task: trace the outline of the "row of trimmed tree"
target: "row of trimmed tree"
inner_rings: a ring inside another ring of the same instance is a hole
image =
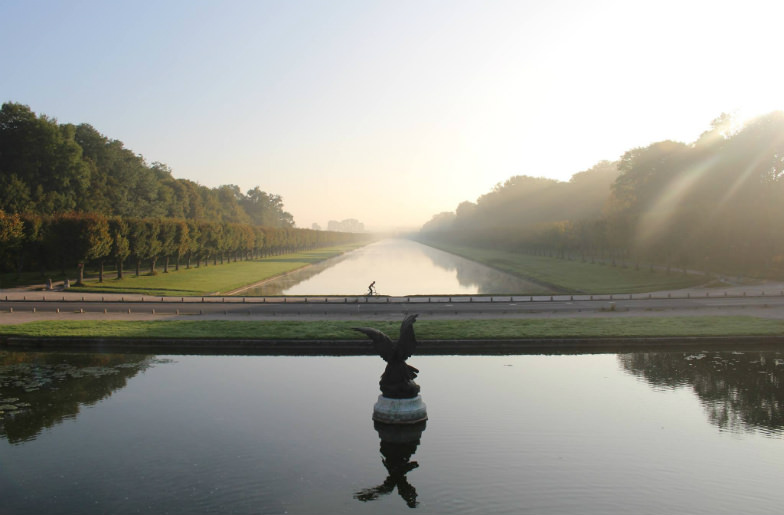
[[[104,263],[114,263],[118,279],[123,277],[125,264],[130,261],[135,267],[135,274],[139,275],[143,263],[148,263],[150,272],[154,274],[160,261],[163,265],[163,271],[168,272],[172,264],[177,271],[183,262],[187,267],[258,258],[271,255],[355,242],[364,236],[356,234],[284,227],[278,228],[236,223],[168,218],[134,218],[108,217],[98,214],[68,213],[49,216],[29,214],[10,214],[0,211],[0,270],[17,272],[40,270],[43,276],[46,270],[66,270],[75,266],[79,268],[79,282],[83,282],[84,266],[94,263],[98,265],[99,280],[103,281]]]

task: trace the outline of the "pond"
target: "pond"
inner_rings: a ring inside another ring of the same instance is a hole
[[[379,294],[396,296],[413,295],[462,294],[503,294],[516,293],[534,294],[553,293],[550,288],[530,282],[458,256],[410,240],[400,239],[388,239],[379,241],[326,261],[263,283],[236,293],[244,296],[287,295],[365,295],[370,283],[376,280],[376,288]]]
[[[398,513],[410,510],[423,513],[776,513],[784,501],[780,483],[784,451],[784,352],[772,350],[739,352],[714,351],[576,355],[413,356],[430,420],[401,434],[375,427],[370,418],[384,364],[377,356],[152,356],[0,352],[0,496],[3,513]]]

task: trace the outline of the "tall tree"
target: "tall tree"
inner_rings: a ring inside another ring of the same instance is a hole
[[[117,279],[123,279],[124,273],[124,261],[128,258],[131,253],[130,242],[130,228],[129,224],[126,220],[119,217],[113,217],[109,219],[110,232],[112,239],[112,248],[110,254],[115,261],[117,273]]]
[[[59,126],[55,121],[44,116],[38,117],[26,105],[6,103],[0,109],[0,182],[0,186],[18,191],[24,205],[0,206],[6,208],[32,207],[38,213],[49,214],[73,210],[80,206],[89,185],[89,169],[82,157],[81,147],[75,142],[75,128],[70,125]]]
[[[14,255],[21,253],[21,248],[24,235],[24,226],[22,221],[18,214],[12,214],[8,215],[4,211],[0,210],[0,260],[9,263]]]
[[[84,267],[88,263],[110,254],[112,243],[108,221],[105,217],[99,215],[71,214],[64,214],[53,217],[50,227],[50,241],[56,246],[53,250],[59,254],[66,265],[75,264],[78,268],[79,275],[76,285],[84,285]]]

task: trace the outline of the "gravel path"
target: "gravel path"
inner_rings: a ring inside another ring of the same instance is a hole
[[[223,310],[222,306],[237,308],[242,297],[226,297],[226,304],[222,304],[223,297],[204,297],[205,303],[201,303],[201,297],[194,298],[142,296],[131,294],[108,294],[65,291],[46,291],[41,287],[0,290],[0,325],[6,325],[45,320],[155,320],[170,319],[205,320],[305,320],[344,319],[373,320],[396,318],[403,313],[417,310],[417,305],[402,298],[395,299],[390,305],[373,307],[373,303],[363,304],[364,298],[359,298],[360,304],[355,304],[355,298],[348,299],[353,307],[349,310],[326,312],[324,303],[303,304],[301,297],[293,298],[285,306],[282,298],[270,298],[270,306],[276,305],[281,307],[255,311],[234,309]],[[651,295],[657,299],[655,307],[642,301],[633,306],[625,301],[629,295],[614,296],[617,300],[611,301],[609,295],[595,296],[595,300],[588,302],[588,296],[575,295],[570,303],[570,296],[558,295],[555,302],[548,302],[549,296],[536,297],[542,302],[508,302],[498,295],[495,308],[503,304],[508,307],[501,310],[488,308],[487,297],[477,297],[468,312],[465,297],[459,297],[463,302],[454,302],[455,309],[442,309],[428,312],[427,317],[444,319],[469,318],[534,318],[647,317],[712,315],[718,316],[743,315],[765,318],[784,319],[784,282],[767,282],[754,285],[732,286],[720,288],[693,288],[671,291],[656,292]],[[725,305],[709,305],[697,301],[705,297],[719,298],[724,296],[733,300]],[[112,307],[104,312],[99,301],[107,303],[127,301],[133,309]],[[34,312],[29,301],[46,299],[46,305]],[[52,308],[47,310],[55,301],[66,301],[66,307],[57,312]],[[89,309],[80,310],[76,303],[82,300],[89,302]],[[695,299],[688,307],[675,300],[688,298]],[[440,307],[450,307],[445,296],[440,296]],[[257,298],[248,298],[249,305],[259,306]],[[10,305],[22,301],[22,307],[11,310]],[[634,299],[644,299],[648,294],[634,294]],[[156,313],[152,303],[161,303]]]

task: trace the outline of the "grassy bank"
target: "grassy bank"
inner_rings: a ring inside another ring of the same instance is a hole
[[[514,319],[492,320],[419,320],[416,325],[417,338],[421,340],[442,339],[454,340],[536,338],[582,338],[696,336],[759,336],[784,334],[784,321],[744,316],[687,317],[564,319]],[[263,339],[332,340],[365,339],[364,335],[350,329],[359,325],[373,326],[396,339],[401,322],[314,321],[308,322],[274,321],[243,322],[239,321],[42,321],[16,325],[0,326],[0,335],[28,337],[122,338],[217,339]]]
[[[650,271],[647,267],[637,270],[633,268],[531,255],[499,250],[465,247],[422,241],[426,244],[529,280],[547,285],[567,293],[591,293],[596,294],[619,293],[639,293],[684,288],[699,285],[706,281],[705,277],[676,272]]]
[[[72,287],[72,291],[111,293],[132,293],[149,295],[192,296],[208,295],[226,292],[316,263],[354,249],[362,245],[350,245],[322,248],[313,250],[267,257],[259,260],[241,261],[219,265],[210,264],[186,269],[181,264],[179,272],[170,267],[170,271],[164,274],[159,270],[156,275],[142,274],[134,277],[132,269],[127,269],[122,280],[104,277],[104,282],[91,281],[82,287]]]

